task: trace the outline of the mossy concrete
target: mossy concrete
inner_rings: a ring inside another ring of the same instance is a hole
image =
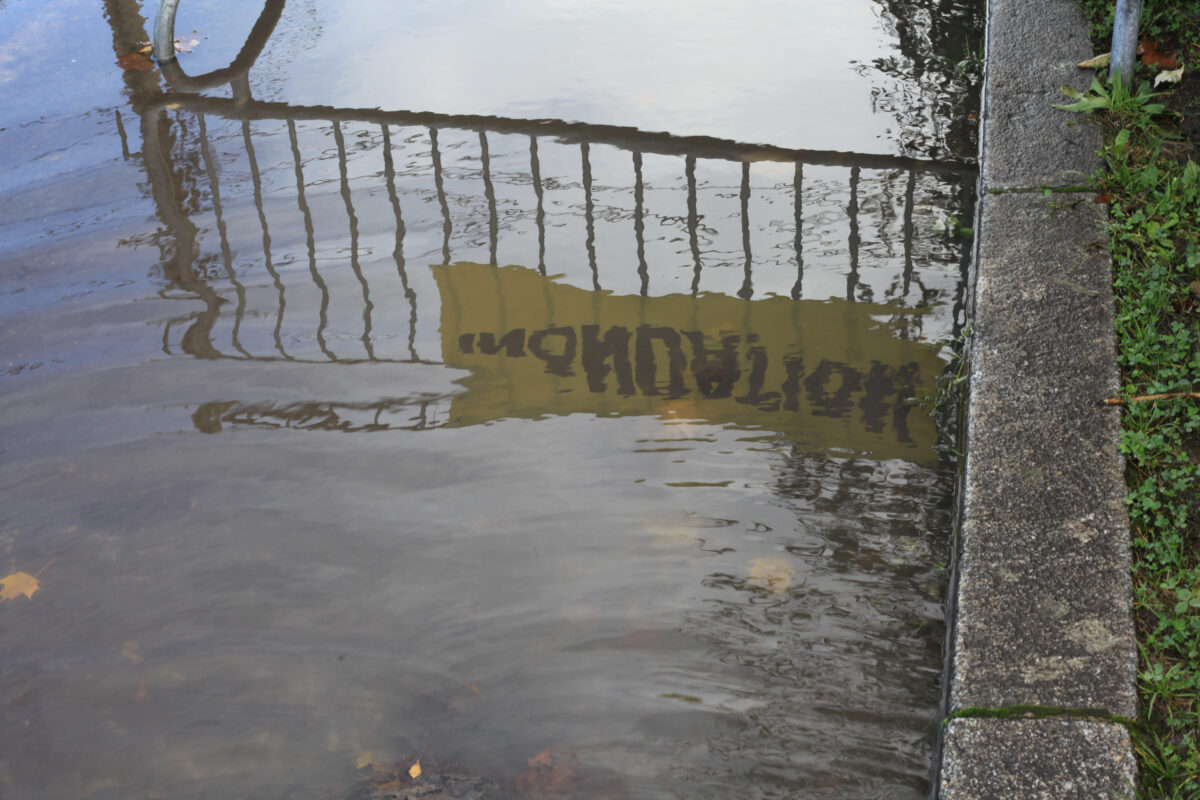
[[[1074,0],[990,0],[981,133],[981,173],[965,459],[953,620],[949,711],[1016,706],[1093,709],[1092,717],[1136,717],[1136,653],[1131,606],[1130,558],[1118,410],[1101,404],[1117,387],[1110,258],[1103,233],[1104,210],[1090,195],[1061,190],[1082,183],[1099,167],[1100,130],[1088,120],[1052,107],[1067,100],[1060,87],[1087,88],[1093,73],[1075,66],[1092,55],[1086,23]],[[1133,749],[1124,726],[1079,715],[1056,718],[955,719],[945,727],[939,789],[944,800],[1132,797]]]

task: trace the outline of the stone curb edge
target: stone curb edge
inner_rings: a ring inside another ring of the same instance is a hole
[[[980,176],[964,469],[953,598],[948,712],[955,715],[943,732],[937,791],[942,800],[1133,798],[1136,769],[1129,732],[1117,719],[1136,717],[1136,652],[1133,626],[1128,522],[1124,506],[1124,463],[1119,451],[1119,411],[1099,402],[1118,387],[1110,260],[1103,234],[1104,210],[1078,188],[1098,168],[1099,128],[1053,106],[1066,101],[1060,87],[1087,88],[1093,74],[1075,65],[1092,55],[1086,22],[1075,0],[989,0],[980,145]]]

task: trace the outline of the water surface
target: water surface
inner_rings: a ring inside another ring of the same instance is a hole
[[[113,60],[144,39],[149,10],[132,1],[40,3],[0,2],[0,300],[3,571],[38,573],[40,591],[2,604],[5,668],[0,675],[0,785],[6,798],[389,797],[419,757],[428,782],[455,796],[616,798],[926,797],[939,712],[953,462],[919,397],[930,391],[963,320],[965,252],[957,220],[970,219],[974,6],[925,3],[420,3],[288,2],[245,84],[170,95],[158,71],[123,71]],[[195,76],[236,56],[260,9],[209,0],[183,4],[180,67]]]

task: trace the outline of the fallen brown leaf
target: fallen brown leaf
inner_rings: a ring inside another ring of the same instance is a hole
[[[1174,69],[1179,66],[1177,56],[1172,52],[1163,52],[1159,50],[1159,42],[1152,39],[1143,39],[1138,46],[1138,52],[1142,64],[1148,66],[1158,66],[1165,69]]]

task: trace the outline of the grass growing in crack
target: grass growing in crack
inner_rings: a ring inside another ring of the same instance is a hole
[[[967,325],[951,344],[951,361],[944,372],[936,377],[932,391],[920,398],[920,404],[926,407],[934,417],[956,415],[962,398],[969,372],[969,342],[973,326]]]
[[[1099,80],[1063,108],[1095,115],[1105,124],[1104,167],[1096,179],[1096,190],[1111,206],[1108,228],[1113,259],[1117,335],[1122,397],[1196,390],[1200,385],[1200,165],[1200,142],[1188,141],[1186,122],[1200,111],[1200,87],[1194,85],[1157,96],[1144,84],[1131,91]],[[1134,598],[1140,659],[1138,678],[1141,701],[1138,723],[1130,727],[1139,760],[1142,798],[1200,799],[1200,400],[1181,398],[1123,405],[1121,449],[1127,459],[1127,502],[1132,529]],[[1165,39],[1178,46],[1183,63],[1200,63],[1200,0],[1147,0],[1141,33]],[[1113,0],[1084,0],[1084,9],[1091,15],[1098,53],[1109,48]]]

